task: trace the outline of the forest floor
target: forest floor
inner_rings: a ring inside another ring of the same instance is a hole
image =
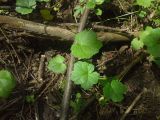
[[[96,32],[103,32],[123,34],[128,37],[128,40],[111,40],[108,42],[103,41],[104,43],[103,47],[98,54],[91,59],[96,66],[96,70],[102,75],[106,75],[110,77],[118,75],[124,75],[122,82],[126,85],[128,89],[123,101],[119,103],[109,102],[105,105],[100,105],[98,99],[92,97],[94,92],[101,93],[102,91],[96,86],[90,91],[84,91],[79,87],[74,85],[72,91],[71,100],[74,101],[77,92],[81,93],[83,99],[89,103],[84,110],[79,112],[77,119],[82,120],[116,120],[120,119],[131,104],[135,101],[137,102],[127,115],[125,119],[128,120],[160,120],[160,68],[154,63],[150,62],[145,58],[140,60],[140,61],[134,65],[136,53],[130,46],[130,42],[145,25],[150,23],[147,20],[143,21],[137,17],[136,10],[132,1],[128,2],[124,0],[121,0],[121,6],[118,1],[114,0],[110,4],[109,2],[102,15],[98,17],[91,13],[89,16],[88,24],[92,23],[103,28],[93,27]],[[0,100],[0,120],[59,120],[61,111],[61,107],[65,84],[66,74],[62,75],[63,74],[58,75],[48,71],[47,66],[49,60],[54,56],[60,54],[66,58],[66,63],[68,63],[70,59],[70,51],[71,41],[60,40],[59,38],[35,33],[14,28],[1,24],[0,37],[0,69],[6,69],[12,72],[16,79],[17,83],[16,87],[10,97],[6,100]],[[54,13],[56,17],[51,21],[45,22],[38,12],[39,11],[35,11],[31,14],[24,17],[12,10],[2,15],[12,16],[31,21],[48,25],[53,25],[70,30],[78,28],[74,18],[70,14],[76,4],[69,4],[66,8],[65,3],[62,3],[62,7],[59,12]],[[76,114],[71,106],[69,110],[69,119],[73,119]],[[37,98],[31,103],[26,101],[26,97],[34,95]],[[13,1],[4,3],[0,3],[1,6],[12,5]],[[73,25],[65,24],[66,23],[73,23]],[[135,99],[139,97],[137,101]]]

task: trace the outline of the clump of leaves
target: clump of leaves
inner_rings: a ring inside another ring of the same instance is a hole
[[[101,9],[96,7],[97,6],[101,5],[105,2],[110,2],[110,0],[87,0],[89,1],[83,0],[79,0],[79,6],[78,4],[75,8],[74,16],[76,17],[84,12],[85,7],[87,7],[88,9],[95,10],[93,11],[97,14],[95,15],[102,15],[102,10]]]
[[[81,58],[90,58],[94,55],[100,51],[98,50],[102,47],[102,43],[97,39],[96,33],[91,30],[85,30],[81,32],[77,34],[76,34],[75,38],[75,42],[72,46],[71,49],[71,53],[72,53],[74,57]]]
[[[117,79],[114,79],[110,81],[108,79],[107,83],[104,85],[103,89],[103,93],[104,97],[108,100],[112,100],[114,102],[120,102],[124,99],[123,94],[125,94],[127,91],[127,87]]]
[[[141,35],[140,33],[139,38],[136,38],[132,40],[131,45],[133,49],[138,50],[143,48],[146,47],[146,50],[153,59],[152,60],[158,64],[159,63],[160,63],[159,59],[160,57],[160,28],[156,28],[154,29],[150,27],[148,27],[144,30],[146,31],[141,32]]]
[[[15,7],[16,12],[17,12],[24,15],[27,14],[32,13],[32,12],[36,7],[36,2],[48,2],[51,0],[16,0],[16,9]]]
[[[65,58],[63,56],[59,55],[58,55],[54,57],[48,62],[48,69],[53,72],[58,73],[64,73],[66,70],[66,65],[64,64]]]
[[[10,72],[6,70],[1,70],[0,73],[0,98],[5,98],[9,97],[9,96],[16,85],[16,82],[14,78]]]
[[[81,85],[82,88],[86,90],[90,89],[93,85],[98,83],[99,75],[100,77],[99,73],[95,72],[94,69],[94,65],[90,64],[86,62],[79,61],[75,63],[74,66],[71,77],[72,81],[74,81],[75,84],[80,85]]]
[[[71,99],[70,105],[73,109],[73,110],[75,113],[80,112],[80,111],[85,104],[85,101],[82,97],[80,93],[78,93],[77,92],[76,97],[74,101],[72,100]]]

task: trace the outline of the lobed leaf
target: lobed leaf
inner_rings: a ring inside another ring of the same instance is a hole
[[[66,65],[64,63],[65,58],[63,56],[59,55],[57,55],[57,56],[52,58],[49,62],[48,67],[49,70],[56,73],[64,73],[66,69]]]
[[[90,58],[94,55],[100,51],[98,50],[102,47],[102,43],[98,40],[97,39],[96,33],[91,30],[85,30],[81,32],[77,34],[76,34],[75,38],[75,42],[71,47],[71,52],[74,57],[81,58]]]
[[[109,84],[109,82],[104,86],[103,91],[104,96],[109,100],[111,99],[113,102],[121,102],[122,101],[124,97],[123,98],[123,94],[125,94],[127,90],[127,87],[118,80],[112,80]]]
[[[23,15],[31,13],[33,10],[34,9],[36,8],[36,0],[16,0],[16,10],[15,8],[16,12],[23,14]]]
[[[86,62],[83,62],[79,61],[75,63],[74,66],[71,76],[72,81],[76,84],[79,85],[81,85],[82,88],[86,90],[90,89],[94,84],[97,84],[99,77],[99,73],[95,72],[94,71],[94,65],[90,64]]]

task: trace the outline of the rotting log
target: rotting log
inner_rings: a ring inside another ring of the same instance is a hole
[[[60,27],[47,25],[30,21],[22,19],[16,17],[6,16],[0,15],[0,24],[5,25],[7,25],[9,27],[18,29],[25,30],[29,32],[31,32],[42,35],[46,35],[48,36],[61,38],[60,40],[66,41],[65,40],[71,41],[69,40],[72,40],[73,42],[75,33],[71,32],[71,31]],[[115,42],[125,41],[129,41],[132,39],[129,36],[121,34],[122,33],[106,32],[97,32],[98,39],[106,43],[110,41]]]

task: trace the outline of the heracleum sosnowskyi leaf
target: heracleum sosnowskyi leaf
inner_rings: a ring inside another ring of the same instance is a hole
[[[32,12],[34,8],[35,10],[36,6],[36,0],[16,0],[16,10],[15,8],[16,12],[23,14],[28,14]]]
[[[127,87],[118,80],[113,80],[109,83],[110,82],[106,83],[106,84],[103,89],[103,93],[104,95],[107,99],[108,100],[112,100],[114,102],[121,102],[122,101],[124,97],[123,98],[123,94],[125,94],[127,90]]]
[[[86,62],[79,61],[75,63],[74,66],[71,76],[71,79],[75,84],[80,85],[81,85],[82,88],[86,90],[90,89],[94,84],[97,84],[99,77],[100,76],[99,73],[95,72],[94,69],[94,65],[90,64]]]
[[[75,42],[74,43],[71,47],[71,52],[73,56],[81,59],[87,58],[91,58],[94,55],[100,51],[98,50],[102,47],[102,43],[98,40],[97,39],[96,33],[91,30],[85,30],[81,32],[77,34],[76,34],[75,38]]]
[[[16,84],[16,82],[12,75],[9,71],[5,70],[1,70],[0,73],[0,98],[5,98],[9,97],[9,96],[14,88]]]
[[[66,69],[66,65],[64,64],[65,58],[63,56],[59,55],[58,55],[54,57],[49,61],[48,68],[49,70],[56,73],[64,73]]]

